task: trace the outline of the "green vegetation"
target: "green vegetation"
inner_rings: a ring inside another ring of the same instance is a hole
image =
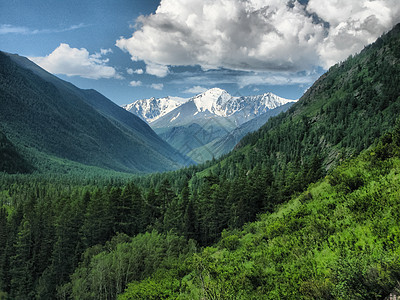
[[[14,145],[8,140],[4,134],[0,130],[0,172],[4,172],[12,174],[13,173],[27,173],[32,171],[32,167],[22,156],[16,149]]]
[[[39,172],[47,173],[51,170],[58,169],[62,166],[57,159],[67,163],[71,160],[71,165],[82,164],[114,171],[144,173],[171,170],[187,165],[191,161],[184,157],[155,134],[148,125],[132,114],[119,107],[97,92],[92,90],[82,90],[46,72],[25,58],[0,52],[0,128],[7,137],[24,156]]]
[[[166,272],[160,277],[158,272],[144,280],[131,283],[127,290],[119,299],[156,299],[150,291],[155,282],[161,282],[163,286],[175,287],[169,295],[171,299],[382,299],[396,288],[400,274],[400,123],[396,131],[392,134],[385,135],[376,148],[362,153],[358,158],[347,162],[339,167],[323,180],[310,186],[307,191],[278,208],[275,213],[262,215],[259,221],[247,224],[242,231],[226,231],[222,233],[222,239],[212,247],[208,247],[187,259],[178,276],[178,270]]]

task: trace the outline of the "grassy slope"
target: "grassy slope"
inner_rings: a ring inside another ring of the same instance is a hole
[[[314,84],[296,105],[286,113],[272,119],[260,130],[244,138],[236,150],[212,166],[198,173],[198,177],[205,176],[212,171],[219,175],[236,176],[235,168],[251,169],[259,163],[272,164],[277,175],[289,163],[317,154],[323,157],[325,167],[331,170],[331,174],[320,182],[310,186],[307,191],[279,208],[275,213],[261,216],[260,221],[248,224],[243,231],[223,232],[221,241],[213,247],[208,248],[185,262],[186,272],[179,270],[180,276],[170,276],[168,270],[156,273],[145,280],[132,283],[121,299],[143,299],[154,286],[161,287],[153,298],[162,295],[166,298],[195,299],[373,299],[384,298],[395,287],[400,276],[399,248],[400,234],[400,187],[399,131],[393,136],[385,136],[379,146],[333,170],[339,162],[369,147],[375,139],[393,126],[400,111],[400,63],[400,24],[355,57],[333,67]]]
[[[283,205],[274,213],[261,216],[259,221],[247,224],[242,231],[224,232],[221,241],[186,260],[186,272],[180,271],[180,276],[176,276],[177,272],[167,271],[162,276],[158,273],[143,281],[132,283],[120,299],[145,299],[151,285],[155,283],[166,288],[169,297],[175,299],[351,299],[382,299],[395,289],[400,272],[400,126],[395,133],[385,135],[377,147],[363,153],[357,158],[349,161],[339,167],[323,180],[310,186],[307,191]]]

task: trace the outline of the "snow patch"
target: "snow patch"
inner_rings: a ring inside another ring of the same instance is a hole
[[[179,117],[180,113],[179,111],[178,114],[169,121],[172,122]]]

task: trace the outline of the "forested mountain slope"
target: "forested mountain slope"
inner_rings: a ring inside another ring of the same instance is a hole
[[[283,162],[294,161],[312,153],[322,153],[324,161],[324,166],[328,168],[342,157],[357,153],[371,144],[373,140],[392,127],[395,119],[400,114],[400,23],[392,31],[378,39],[374,44],[368,46],[359,54],[349,58],[345,61],[334,66],[313,84],[298,102],[291,107],[287,113],[272,119],[260,130],[244,138],[237,148],[251,148],[253,153],[258,149],[272,159]]]
[[[274,213],[262,215],[259,221],[247,224],[242,231],[223,231],[221,240],[212,247],[208,247],[186,259],[183,263],[176,259],[154,271],[152,275],[142,280],[136,279],[119,299],[154,299],[158,297],[165,299],[384,299],[391,293],[399,293],[398,279],[400,275],[400,129],[400,121],[395,131],[384,136],[376,147],[341,165],[323,180],[310,186],[306,191],[278,209]],[[99,266],[99,257],[117,257],[120,250],[113,250],[110,254],[101,253],[91,261],[88,274],[92,274]],[[72,280],[72,286],[87,282],[78,269]],[[81,295],[76,287],[74,297]],[[84,285],[91,290],[92,285]]]
[[[215,139],[201,147],[195,148],[187,154],[191,157],[196,161],[201,162],[214,159],[212,158],[218,158],[234,149],[234,148],[243,137],[249,133],[253,132],[257,130],[265,124],[268,120],[270,118],[288,110],[293,103],[288,103],[270,110],[242,124],[233,130],[222,137]]]
[[[133,172],[145,172],[169,170],[178,168],[191,162],[157,136],[145,122],[121,108],[94,90],[81,90],[70,84],[59,79],[43,70],[25,58],[0,52],[0,84],[1,94],[0,121],[2,128],[9,139],[17,146],[30,153],[32,159],[41,171],[46,170],[46,155],[78,162],[84,164],[122,171]]]
[[[375,139],[394,126],[395,120],[400,114],[400,24],[373,44],[368,46],[360,53],[333,67],[318,79],[300,99],[286,112],[270,119],[260,130],[248,135],[241,140],[234,151],[209,169],[219,176],[236,177],[242,169],[245,173],[258,168],[270,169],[274,175],[275,181],[274,185],[278,185],[278,198],[287,199],[294,191],[300,191],[308,180],[303,175],[310,164],[320,165],[323,171],[328,170],[344,159],[358,153],[372,144]]]
[[[10,142],[4,134],[0,130],[0,172],[13,173],[26,173],[32,171],[32,167],[22,156],[16,149],[14,145]]]

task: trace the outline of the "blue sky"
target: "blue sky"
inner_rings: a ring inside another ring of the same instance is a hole
[[[0,0],[0,50],[26,56],[50,72],[82,88],[94,88],[120,105],[144,98],[170,96],[189,97],[213,87],[220,87],[235,95],[251,95],[271,92],[286,98],[299,98],[310,85],[330,66],[361,50],[365,45],[372,42],[384,32],[400,21],[400,5],[398,0],[241,0],[162,0],[108,0],[89,1],[61,0]]]

